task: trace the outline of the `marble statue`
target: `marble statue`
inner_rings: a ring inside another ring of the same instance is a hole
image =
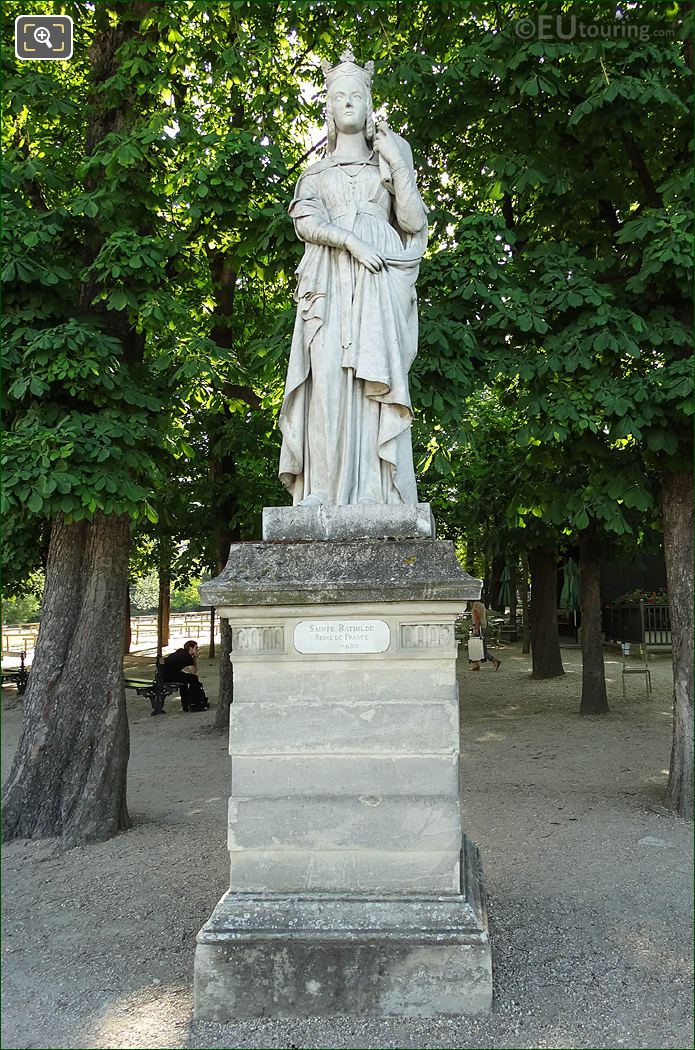
[[[375,129],[371,98],[372,62],[361,68],[348,49],[334,68],[325,63],[327,146],[325,158],[307,167],[300,177],[289,210],[306,251],[297,272],[297,314],[279,425],[283,436],[279,475],[298,506],[365,504],[417,504],[411,442],[412,411],[407,376],[417,350],[417,310],[415,285],[427,238],[426,208],[417,189],[411,147],[384,122]]]

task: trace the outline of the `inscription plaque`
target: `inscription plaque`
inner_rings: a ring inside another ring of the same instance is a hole
[[[390,646],[390,630],[386,621],[375,619],[367,620],[309,620],[298,623],[294,630],[294,646],[297,651],[304,654],[337,653],[382,653]]]

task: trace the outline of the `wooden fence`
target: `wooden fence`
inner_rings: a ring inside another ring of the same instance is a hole
[[[193,638],[197,638],[200,644],[206,644],[209,639],[210,631],[210,611],[200,612],[172,613],[169,620],[169,631],[170,637],[178,637],[184,635],[189,635]],[[157,616],[131,617],[131,646],[152,642],[156,645],[157,633]],[[219,637],[219,617],[215,616],[215,635]]]
[[[2,625],[2,653],[29,651],[34,649],[38,632],[39,623],[29,623],[14,626]]]
[[[667,647],[671,645],[671,632],[669,605],[651,605],[643,601],[638,604],[619,606],[605,606],[603,612],[603,625],[608,641],[641,643],[650,646],[660,646]]]
[[[169,620],[170,637],[179,637],[187,634],[198,640],[201,645],[209,642],[211,617],[209,609],[195,612],[172,613]],[[38,622],[18,625],[2,625],[2,653],[27,651],[34,651],[39,628]],[[157,637],[157,615],[131,617],[131,647],[146,644],[156,645]],[[219,637],[219,617],[215,615],[215,637]]]

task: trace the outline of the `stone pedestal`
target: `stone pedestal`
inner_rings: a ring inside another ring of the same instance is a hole
[[[398,539],[338,539],[234,545],[224,574],[204,586],[203,599],[230,620],[233,632],[234,702],[230,713],[231,793],[229,812],[230,888],[199,935],[195,968],[195,1013],[202,1020],[360,1012],[420,1016],[489,1010],[491,1003],[491,962],[479,857],[461,829],[458,762],[459,738],[454,621],[470,598],[478,598],[481,583],[460,571],[451,543],[421,538],[427,515],[419,507],[410,526],[416,538],[403,537],[409,526],[398,519]],[[335,508],[315,526],[344,535],[356,527]]]

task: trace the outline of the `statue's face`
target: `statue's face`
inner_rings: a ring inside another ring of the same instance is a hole
[[[363,130],[366,124],[367,112],[367,93],[363,82],[357,77],[347,75],[337,78],[330,87],[329,94],[331,100],[334,118],[337,130],[344,133],[355,133]]]

